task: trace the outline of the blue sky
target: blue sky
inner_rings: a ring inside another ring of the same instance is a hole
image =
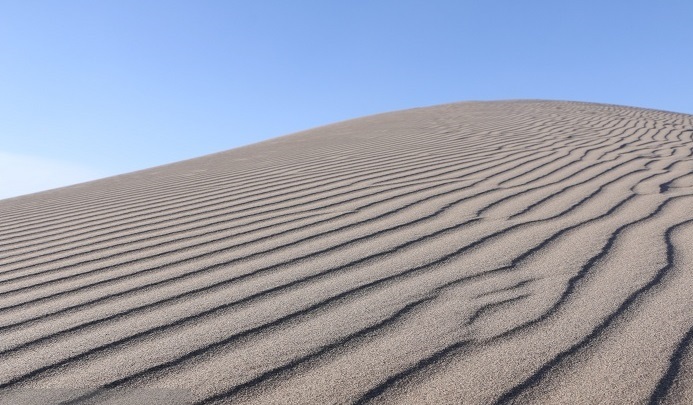
[[[224,150],[340,120],[393,110],[458,101],[531,98],[603,102],[693,113],[693,0],[536,1],[528,0],[468,1],[403,0],[341,1],[317,0],[236,1],[114,0],[0,0],[0,198],[140,169]]]

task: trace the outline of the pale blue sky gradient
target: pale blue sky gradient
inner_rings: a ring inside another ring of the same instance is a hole
[[[43,0],[0,0],[0,158],[13,165],[0,163],[0,198],[97,177],[117,174],[211,153],[337,121],[381,112],[457,101],[532,98],[603,102],[693,113],[693,0],[538,1],[423,1],[404,0],[378,1],[303,1]],[[39,177],[41,186],[29,186],[33,177]]]

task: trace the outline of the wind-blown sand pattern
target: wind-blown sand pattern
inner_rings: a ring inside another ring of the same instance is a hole
[[[693,116],[652,110],[573,102],[513,101],[460,103],[389,113],[343,122],[201,158],[42,193],[0,201],[0,403],[144,403],[247,404],[340,403],[538,403],[561,404],[626,403],[693,403]]]

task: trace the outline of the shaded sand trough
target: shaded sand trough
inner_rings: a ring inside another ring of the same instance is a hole
[[[246,403],[250,404],[337,403],[550,403],[693,403],[693,116],[652,110],[573,102],[511,101],[461,103],[389,113],[343,122],[196,159],[47,192],[0,201],[0,403]]]

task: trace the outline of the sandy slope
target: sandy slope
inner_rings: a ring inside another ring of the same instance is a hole
[[[48,192],[0,201],[0,403],[19,403],[368,403],[693,403],[693,116],[625,107],[570,102],[512,101],[461,103],[390,113],[344,122],[197,159]]]

